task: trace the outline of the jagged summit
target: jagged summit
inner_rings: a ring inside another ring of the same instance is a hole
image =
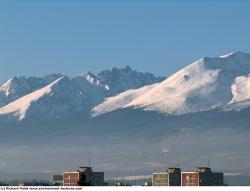
[[[135,89],[141,87],[145,85],[149,85],[163,81],[166,77],[155,77],[153,74],[149,73],[138,72],[135,70],[131,69],[131,67],[127,66],[123,68],[112,68],[112,70],[107,70],[100,72],[97,76],[97,77],[102,83],[107,85],[111,87],[109,93],[108,91],[108,96],[116,95],[129,89]]]

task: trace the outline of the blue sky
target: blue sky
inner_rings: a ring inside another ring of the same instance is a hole
[[[151,1],[129,0],[125,1],[113,0],[100,1],[60,0],[21,0],[1,0],[0,5],[0,83],[14,76],[39,76],[51,73],[61,73],[72,76],[88,71],[98,72],[104,69],[128,65],[137,70],[151,72],[157,75],[168,75],[189,64],[200,57],[207,56],[217,56],[229,52],[239,50],[250,53],[250,1],[216,1],[180,0],[164,1],[157,0]]]

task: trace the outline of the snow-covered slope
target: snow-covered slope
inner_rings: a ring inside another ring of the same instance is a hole
[[[16,116],[18,116],[19,120],[21,120],[25,118],[27,110],[28,110],[32,103],[38,101],[39,99],[47,94],[51,93],[52,89],[52,87],[62,79],[63,78],[60,78],[55,81],[47,86],[31,93],[5,106],[0,109],[0,115],[10,114],[12,113]]]
[[[108,98],[99,106],[98,106],[93,109],[95,113],[93,114],[96,115],[97,115],[105,113],[121,108],[125,105],[129,104],[131,102],[135,99],[139,97],[148,90],[153,87],[157,85],[158,84],[152,84],[154,85],[145,86],[141,88],[136,91],[132,89],[132,90],[125,91],[125,92],[120,94],[120,95]],[[122,96],[122,100],[121,98]]]
[[[11,102],[23,96],[28,94],[45,86],[51,83],[63,75],[57,74],[53,74],[43,77],[28,77],[30,78],[22,77],[18,77],[20,78],[15,77],[7,81],[1,86],[0,87],[0,107],[6,105]]]
[[[195,62],[179,71],[160,83],[149,87],[146,90],[142,88],[141,89],[131,90],[110,98],[103,103],[94,108],[93,111],[94,115],[98,115],[121,108],[142,108],[145,110],[151,110],[169,114],[181,114],[191,112],[205,111],[210,109],[224,107],[233,101],[238,102],[244,100],[249,99],[249,84],[248,77],[242,77],[250,74],[250,55],[242,52],[235,52],[220,57],[212,58],[205,57]],[[241,82],[243,78],[245,82]]]

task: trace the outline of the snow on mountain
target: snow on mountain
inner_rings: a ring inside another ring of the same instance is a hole
[[[108,85],[101,82],[100,81],[97,77],[96,75],[91,72],[87,72],[87,73],[83,75],[84,78],[92,84],[102,89],[104,90],[102,91],[109,91],[109,89],[110,89]]]
[[[30,78],[21,77],[9,80],[0,87],[0,116],[10,116],[13,114],[21,120],[28,116],[41,116],[55,118],[73,114],[79,112],[92,110],[94,115],[98,115],[118,109],[123,108],[141,108],[145,110],[155,111],[168,114],[182,114],[192,112],[204,111],[216,108],[236,109],[250,106],[250,92],[249,88],[250,80],[250,55],[242,52],[235,52],[223,56],[211,58],[207,57],[202,58],[189,65],[163,81],[163,77],[155,77],[149,73],[141,73],[133,70],[128,66],[121,69],[114,68],[111,70],[106,70],[96,75],[90,72],[84,75],[71,78],[57,74],[51,75],[41,78],[34,77]]]
[[[95,107],[93,110],[94,115],[98,115],[121,108],[142,108],[145,110],[151,110],[169,114],[182,114],[192,112],[204,111],[225,106],[229,104],[231,100],[239,101],[244,98],[244,99],[249,98],[248,83],[246,79],[243,85],[238,82],[243,80],[237,77],[250,75],[250,55],[242,52],[235,52],[226,55],[214,58],[210,58],[206,57],[199,60],[184,68],[171,76],[159,84],[153,85],[146,89],[140,88],[142,89],[131,90],[110,98],[103,103]]]
[[[43,96],[50,93],[52,91],[52,87],[62,79],[63,78],[59,78],[59,79],[55,81],[47,86],[31,93],[1,108],[0,109],[0,115],[2,115],[14,113],[15,116],[18,116],[19,120],[21,120],[25,118],[27,109],[31,106],[32,102],[36,102],[37,101]]]
[[[25,77],[21,77],[19,78],[15,77],[11,79],[6,82],[1,86],[0,87],[0,107],[6,105],[11,102],[25,95],[41,88],[56,80],[57,79],[63,75],[57,74],[51,74],[53,75],[49,75],[42,78],[40,77],[31,77],[27,78]]]

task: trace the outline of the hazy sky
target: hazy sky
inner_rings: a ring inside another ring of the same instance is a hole
[[[250,1],[206,1],[156,0],[152,1],[128,0],[124,1],[114,0],[99,1],[61,0],[11,0],[1,0],[0,5],[0,82],[12,77],[24,75],[30,76],[35,75],[43,75],[51,73],[61,73],[72,76],[88,71],[98,72],[104,69],[129,65],[136,70],[152,72],[158,75],[168,75],[189,64],[200,57],[207,56],[217,56],[229,52],[238,50],[250,52]]]

